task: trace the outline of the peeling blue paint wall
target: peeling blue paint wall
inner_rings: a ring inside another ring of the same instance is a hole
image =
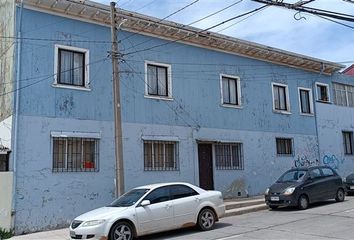
[[[23,41],[21,62],[22,68],[20,86],[20,112],[18,142],[18,151],[15,228],[16,233],[30,232],[67,226],[73,218],[89,210],[108,204],[114,199],[115,191],[114,179],[115,175],[114,130],[112,103],[111,78],[111,67],[110,60],[99,61],[107,57],[107,52],[110,48],[110,44],[89,42],[90,40],[105,41],[110,38],[109,28],[25,9],[23,13],[23,38],[28,39]],[[51,135],[51,131],[60,131],[90,133],[98,133],[102,137],[99,141],[99,172],[53,172],[53,151]],[[54,72],[55,44],[73,46],[90,50],[90,91],[83,91],[53,87],[54,79]],[[29,39],[48,39],[46,40],[31,40]]]
[[[340,106],[333,104],[333,97],[332,84],[333,82],[351,85],[354,86],[354,77],[339,74],[332,76],[327,83],[331,85],[331,89],[330,96],[332,100],[331,104],[316,103],[317,112],[318,130],[320,153],[320,158],[321,164],[330,166],[338,171],[338,173],[344,177],[354,172],[354,155],[346,155],[344,151],[344,146],[343,131],[347,131],[354,132],[354,108],[344,106]]]

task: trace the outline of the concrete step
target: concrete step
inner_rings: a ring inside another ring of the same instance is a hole
[[[249,206],[257,205],[261,204],[265,202],[264,198],[258,198],[254,199],[249,199],[233,201],[225,201],[225,204],[226,210],[229,210],[237,208],[241,208]]]
[[[268,207],[264,202],[261,204],[254,205],[243,207],[235,208],[227,210],[226,209],[225,216],[226,217],[238,215],[244,214],[252,212],[260,211],[263,210],[268,209]]]

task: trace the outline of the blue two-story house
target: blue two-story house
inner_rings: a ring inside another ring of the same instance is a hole
[[[347,174],[354,166],[354,162],[349,160],[353,152],[352,101],[353,79],[336,73],[345,66],[338,64],[297,54],[171,22],[158,19],[119,9],[116,17],[120,54],[119,64],[122,123],[124,190],[148,183],[171,181],[186,181],[204,188],[221,190],[225,198],[250,196],[260,194],[284,171],[294,166],[321,164],[334,166],[342,174]],[[88,1],[64,0],[25,0],[21,1],[3,0],[0,9],[1,28],[0,65],[0,111],[0,134],[2,149],[0,153],[0,166],[4,165],[0,178],[5,179],[11,186],[1,198],[6,198],[7,204],[0,206],[1,224],[15,229],[16,234],[66,226],[72,218],[86,211],[110,203],[115,197],[118,183],[115,150],[115,128],[113,103],[111,51],[110,7]]]

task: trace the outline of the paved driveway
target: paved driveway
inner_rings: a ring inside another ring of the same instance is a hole
[[[339,239],[346,240],[353,239],[354,213],[354,196],[348,196],[345,202],[337,203],[333,201],[329,201],[312,206],[308,209],[303,211],[288,208],[275,210],[266,210],[233,217],[224,218],[216,225],[216,229],[206,232],[201,232],[194,228],[178,230],[139,238],[141,240],[160,240],[164,239],[181,240],[210,240],[235,240],[258,239],[314,239],[318,240]],[[37,233],[28,235],[13,237],[12,240],[69,240],[68,233],[68,229]]]

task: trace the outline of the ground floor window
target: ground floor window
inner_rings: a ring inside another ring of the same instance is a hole
[[[98,171],[98,166],[99,148],[98,139],[90,138],[68,137],[53,137],[53,171],[60,172],[77,172]]]
[[[276,138],[276,151],[278,155],[292,155],[293,153],[292,143],[292,139],[290,138]]]
[[[216,169],[220,170],[224,170],[233,169],[240,170],[244,169],[243,155],[242,152],[242,144],[240,143],[233,143],[231,144],[216,144],[215,147]]]
[[[178,157],[178,143],[173,141],[156,141],[144,140],[144,171],[174,171],[179,170]]]
[[[344,149],[344,153],[347,155],[353,155],[353,132],[348,131],[344,131],[342,132],[343,134]]]

